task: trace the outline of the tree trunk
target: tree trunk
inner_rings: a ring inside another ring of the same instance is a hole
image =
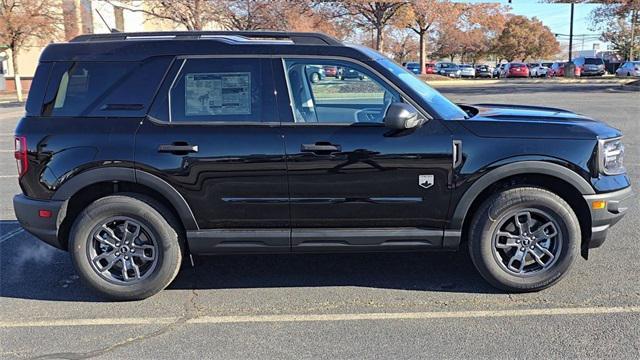
[[[383,27],[379,26],[380,27],[376,27],[376,50],[378,51],[382,51],[383,47]]]
[[[419,47],[420,69],[420,73],[425,75],[426,71],[425,65],[426,61],[425,44],[426,41],[425,36],[426,32],[422,31],[419,34]]]
[[[16,97],[18,102],[22,102],[23,101],[21,81],[19,73],[18,59],[17,52],[15,49],[11,49],[11,54],[13,71],[14,75],[14,80],[16,91]]]

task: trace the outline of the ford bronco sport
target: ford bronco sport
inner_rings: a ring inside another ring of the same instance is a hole
[[[166,33],[121,33],[79,36],[67,43],[50,44],[42,53],[26,106],[26,114],[15,131],[15,154],[22,193],[14,197],[14,209],[22,227],[44,241],[69,253],[80,276],[101,294],[114,299],[139,299],[151,296],[171,284],[185,256],[218,254],[452,250],[467,246],[478,272],[491,284],[507,291],[536,291],[556,283],[567,273],[575,259],[603,243],[610,227],[622,218],[633,197],[623,164],[624,149],[620,132],[598,121],[565,110],[527,106],[454,104],[397,64],[369,48],[344,44],[323,34],[268,32],[170,32]],[[310,70],[332,66],[354,77],[310,79]]]

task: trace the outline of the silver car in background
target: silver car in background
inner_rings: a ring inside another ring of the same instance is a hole
[[[531,63],[530,65],[529,63],[530,71],[530,77],[546,77],[550,67],[551,67],[552,63]]]
[[[475,69],[472,65],[466,64],[461,64],[459,65],[460,71],[460,77],[465,78],[475,78],[476,73]]]
[[[621,76],[632,77],[630,76],[636,77],[640,77],[640,61],[627,61],[621,66],[616,70],[616,76],[623,77]]]

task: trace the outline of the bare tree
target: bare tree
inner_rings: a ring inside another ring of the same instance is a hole
[[[18,101],[23,102],[21,81],[18,60],[18,55],[23,48],[33,42],[46,42],[52,40],[60,29],[57,24],[61,23],[57,10],[60,6],[60,2],[49,0],[0,0],[0,45],[3,45],[10,50],[17,96]]]
[[[142,13],[152,18],[169,21],[184,27],[189,31],[198,30],[202,30],[209,25],[219,22],[220,14],[224,9],[224,2],[213,0],[145,0],[141,6],[134,4],[135,0],[103,0],[110,4],[122,7],[129,11]]]
[[[384,47],[384,30],[392,21],[400,9],[409,4],[407,0],[389,0],[377,1],[355,0],[344,0],[335,2],[345,10],[345,14],[350,16],[354,24],[364,29],[375,31],[376,39],[376,44],[375,49],[381,51]]]

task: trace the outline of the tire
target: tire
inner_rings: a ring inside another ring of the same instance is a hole
[[[163,290],[174,280],[181,266],[183,249],[180,233],[180,225],[170,211],[153,199],[137,194],[120,194],[106,197],[96,200],[80,213],[74,223],[70,232],[69,249],[73,265],[81,278],[92,288],[108,299],[117,300],[138,300],[147,298]],[[124,228],[128,229],[131,235],[127,237]]]
[[[483,278],[495,287],[510,292],[529,292],[542,290],[560,281],[569,271],[578,255],[581,236],[579,221],[570,206],[561,198],[555,194],[544,189],[531,187],[519,187],[500,192],[489,198],[479,207],[470,224],[469,250],[473,263]],[[528,237],[514,237],[513,233],[518,233],[523,228],[529,228]],[[534,252],[539,257],[546,268],[534,259]],[[548,252],[552,254],[553,258],[542,251],[546,243]],[[509,237],[496,236],[500,234],[510,233]],[[516,221],[521,222],[522,226],[518,228]],[[557,235],[551,237],[554,229]],[[540,238],[549,238],[541,242]],[[524,259],[521,263],[516,259]],[[546,225],[543,230],[542,224]]]

